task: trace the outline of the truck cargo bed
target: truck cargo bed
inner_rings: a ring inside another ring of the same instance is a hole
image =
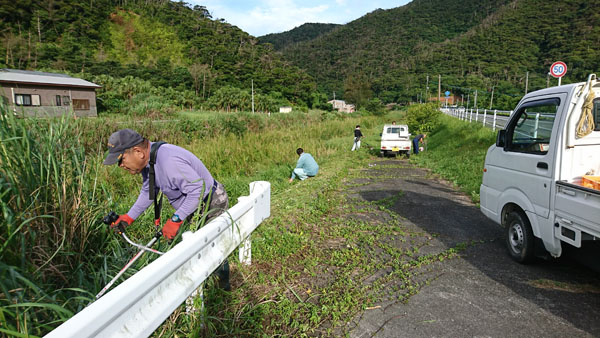
[[[600,225],[598,221],[600,220],[600,191],[582,186],[576,183],[572,183],[557,181],[556,184],[555,207],[555,236],[577,247],[581,247],[581,239],[592,239],[596,238],[600,239]]]

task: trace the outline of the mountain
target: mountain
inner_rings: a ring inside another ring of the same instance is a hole
[[[268,43],[272,44],[275,50],[281,50],[293,44],[314,39],[340,26],[339,24],[310,23],[306,23],[287,32],[268,34],[257,38],[261,44]]]
[[[478,90],[479,94],[491,98],[491,92],[495,91],[497,101],[510,108],[524,92],[525,76],[529,72],[529,90],[546,87],[546,75],[551,63],[559,59],[566,62],[570,70],[562,83],[579,81],[600,68],[600,55],[592,50],[600,39],[600,15],[596,9],[598,2],[581,0],[550,1],[530,0],[415,0],[407,5],[389,10],[377,10],[315,39],[291,45],[282,50],[283,55],[293,64],[305,70],[316,79],[321,91],[332,92],[352,102],[355,97],[346,95],[362,90],[386,102],[407,102],[430,96],[437,96],[437,76],[441,75],[442,91],[449,90],[454,94],[468,96]],[[425,88],[429,77],[429,91]]]
[[[530,91],[556,82],[546,76],[551,62],[559,60],[567,62],[568,72],[561,82],[566,83],[584,80],[587,74],[600,70],[600,54],[593,50],[600,40],[600,13],[596,9],[598,0],[415,0],[404,6],[387,10],[376,10],[345,25],[305,24],[288,32],[256,38],[222,20],[213,20],[205,7],[164,0],[22,0],[16,1],[0,0],[0,67],[71,72],[88,79],[103,81],[100,100],[109,110],[127,106],[135,95],[151,91],[154,96],[169,95],[167,101],[177,106],[200,106],[234,110],[249,109],[249,92],[252,85],[268,104],[270,111],[283,104],[318,107],[334,95],[362,107],[372,98],[385,102],[406,103],[437,96],[438,74],[441,81],[441,89],[469,99],[477,92],[479,102],[494,103],[495,107],[509,109],[524,94],[526,80]]]
[[[437,0],[415,0],[407,5],[389,10],[376,10],[366,15],[314,40],[292,45],[282,51],[286,58],[316,78],[320,88],[342,94],[344,90],[344,82],[373,82],[375,94],[390,102],[398,100],[406,88],[390,86],[388,80],[380,84],[383,79],[389,78],[390,71],[409,70],[410,66],[407,62],[414,53],[433,44],[457,37],[478,25],[510,0],[467,0],[459,1]]]
[[[202,101],[215,94],[220,88],[228,87],[250,89],[252,81],[255,89],[298,103],[307,102],[316,84],[306,73],[291,65],[268,46],[260,45],[257,39],[236,27],[221,20],[213,20],[205,7],[164,0],[96,0],[90,1],[68,0],[22,0],[16,1],[0,0],[0,55],[0,67],[34,70],[50,70],[77,73],[84,77],[99,75],[121,78],[129,76],[149,82],[154,87],[171,88],[181,91],[193,91],[194,95]]]

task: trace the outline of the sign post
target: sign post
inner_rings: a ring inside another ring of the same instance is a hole
[[[550,70],[550,75],[554,77],[554,78],[558,78],[558,86],[562,85],[561,84],[561,78],[566,74],[567,70],[567,66],[564,62],[560,61],[556,61],[551,65]]]

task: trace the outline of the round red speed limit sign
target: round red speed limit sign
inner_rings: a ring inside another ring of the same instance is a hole
[[[561,78],[562,77],[566,74],[567,70],[567,66],[564,62],[560,61],[557,61],[552,64],[550,68],[550,73],[553,77],[557,78]]]

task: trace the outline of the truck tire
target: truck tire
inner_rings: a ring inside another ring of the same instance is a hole
[[[513,260],[522,264],[526,264],[532,262],[535,256],[534,253],[534,245],[535,239],[528,219],[521,211],[512,211],[507,215],[505,223],[506,231],[506,243],[509,254]]]
[[[405,154],[404,154],[407,160],[408,159],[410,158],[410,152],[405,152]]]

